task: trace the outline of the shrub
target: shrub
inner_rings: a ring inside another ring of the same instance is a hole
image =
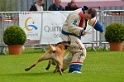
[[[123,25],[119,23],[113,23],[109,25],[106,27],[105,37],[106,41],[111,42],[120,42],[124,41],[124,25]]]
[[[9,26],[4,32],[4,34],[3,39],[5,44],[8,45],[23,45],[25,43],[26,39],[26,34],[22,28],[18,26]]]

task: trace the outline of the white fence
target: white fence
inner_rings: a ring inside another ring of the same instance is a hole
[[[27,35],[27,39],[26,44],[42,44],[40,45],[47,44],[55,44],[62,40],[61,39],[59,36],[61,32],[61,28],[66,19],[66,18],[70,11],[51,11],[37,12],[17,11],[15,12],[0,12],[0,45],[2,45],[4,44],[3,39],[3,33],[6,28],[11,25],[18,25],[22,28],[23,28]],[[103,25],[104,29],[106,29],[107,28],[105,27],[114,22],[118,22],[124,24],[124,10],[115,10],[117,11],[112,10],[109,10],[105,11],[97,11],[97,18]],[[88,25],[86,30],[88,30],[92,33],[84,36],[82,36],[82,42],[86,43],[89,42],[94,42],[94,41],[98,43],[97,45],[101,45],[102,42],[105,41],[104,35],[102,35],[98,32],[93,29],[93,28],[89,26]]]

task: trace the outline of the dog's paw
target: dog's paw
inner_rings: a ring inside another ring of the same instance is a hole
[[[60,71],[60,75],[63,75],[62,71],[61,73]]]
[[[29,71],[30,69],[31,68],[26,68],[25,71]]]
[[[49,67],[44,68],[47,70],[49,70]]]

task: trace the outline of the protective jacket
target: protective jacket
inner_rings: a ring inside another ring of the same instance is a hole
[[[84,15],[85,11],[84,13],[84,8],[79,8],[81,9],[78,9],[70,13],[67,18],[62,28],[61,34],[62,33],[61,35],[60,35],[63,40],[67,41],[71,41],[71,43],[69,47],[69,54],[68,54],[64,57],[63,64],[63,70],[67,69],[69,67],[69,72],[78,71],[80,71],[81,68],[84,60],[86,57],[86,51],[85,47],[81,41],[81,37],[83,32],[84,32],[85,28],[87,25],[87,20],[85,20]],[[88,24],[92,26],[93,28],[94,26],[94,29],[98,31],[103,32],[103,28],[99,21],[96,20],[96,18],[92,18],[94,19],[88,20]],[[68,66],[70,65],[70,67]]]

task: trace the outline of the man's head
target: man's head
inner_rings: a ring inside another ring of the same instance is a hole
[[[37,0],[38,4],[41,5],[43,4],[43,0]]]
[[[92,8],[88,8],[89,9],[83,11],[85,11],[84,17],[86,17],[84,18],[88,20],[94,18],[96,15],[96,10]]]
[[[56,6],[60,6],[61,2],[61,0],[55,0],[55,4]]]
[[[73,9],[76,5],[76,1],[75,0],[71,0],[70,4],[71,2],[71,6]]]

